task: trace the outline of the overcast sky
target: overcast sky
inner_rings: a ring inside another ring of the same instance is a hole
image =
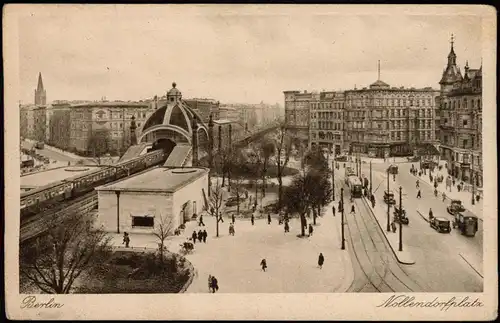
[[[423,87],[430,86],[437,88],[450,48],[450,35],[454,32],[457,61],[462,70],[467,59],[471,68],[478,68],[481,60],[481,18],[476,15],[442,15],[438,16],[391,14],[353,15],[334,7],[323,6],[295,8],[289,11],[275,5],[274,10],[232,6],[228,10],[222,7],[152,6],[119,7],[108,6],[98,11],[88,6],[58,9],[50,13],[34,10],[32,14],[19,20],[19,38],[21,102],[31,104],[38,74],[42,72],[48,100],[99,99],[104,96],[109,100],[137,100],[163,94],[171,88],[171,83],[175,81],[185,98],[208,97],[224,102],[271,103],[283,103],[283,90],[334,90],[368,86],[377,79],[377,60],[381,60],[381,79],[393,86]]]

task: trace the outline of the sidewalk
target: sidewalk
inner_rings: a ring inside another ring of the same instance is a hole
[[[235,236],[229,236],[227,232],[228,221],[220,224],[220,238],[213,237],[214,231],[215,219],[211,217],[206,218],[206,226],[209,236],[206,244],[196,244],[194,253],[186,257],[199,272],[186,292],[191,293],[208,293],[207,279],[208,275],[216,276],[220,285],[219,292],[228,293],[293,293],[316,292],[344,292],[351,285],[353,278],[352,266],[347,251],[340,249],[339,228],[335,224],[338,217],[333,217],[331,213],[331,205],[325,208],[325,215],[317,219],[318,225],[314,227],[315,231],[312,237],[299,238],[299,219],[293,218],[290,222],[290,232],[285,234],[283,230],[283,225],[278,225],[275,218],[269,226],[265,219],[256,219],[253,227],[248,220],[236,220],[235,225],[236,232]],[[321,270],[317,265],[317,259],[320,252],[325,256],[325,262]],[[260,268],[259,263],[264,257],[267,261],[268,269],[265,273]]]
[[[410,265],[415,264],[415,261],[411,254],[411,251],[408,250],[408,246],[403,244],[403,252],[398,251],[399,247],[399,224],[397,224],[397,230],[394,234],[391,230],[391,232],[387,232],[387,205],[381,200],[376,198],[375,208],[371,208],[371,203],[366,198],[362,197],[362,203],[365,203],[372,212],[378,223],[382,231],[386,237],[398,261],[399,262],[406,265]],[[394,207],[391,205],[390,214],[390,220],[392,223]]]
[[[472,205],[472,193],[465,191],[458,192],[456,185],[458,185],[461,181],[457,181],[455,186],[451,186],[451,190],[446,188],[446,179],[448,175],[446,168],[444,168],[444,161],[439,165],[443,165],[441,172],[437,168],[432,174],[433,178],[434,177],[442,175],[444,179],[443,182],[439,183],[437,188],[438,192],[438,196],[442,196],[442,193],[445,192],[447,200],[456,199],[461,200],[464,207],[472,213],[482,220],[483,214],[483,197],[477,202],[476,200],[474,205]],[[427,174],[420,177],[417,174],[416,178],[432,187],[434,190],[434,184],[430,181],[429,174],[429,170],[427,170]],[[482,196],[482,190],[480,194]],[[480,193],[479,189],[477,192]]]

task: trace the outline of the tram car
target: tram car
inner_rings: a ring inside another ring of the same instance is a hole
[[[350,176],[348,179],[348,184],[352,198],[361,198],[362,196],[362,192],[363,186],[361,181],[358,177],[354,176]]]
[[[350,167],[346,167],[345,170],[345,183],[348,184],[349,182],[349,177],[354,176],[355,176],[355,174],[354,170]]]
[[[49,209],[62,202],[76,198],[92,191],[96,187],[141,171],[145,169],[162,163],[165,159],[165,154],[161,149],[148,153],[112,166],[103,166],[76,176],[52,183],[47,185],[21,194],[20,208],[21,210],[21,219],[26,218]]]

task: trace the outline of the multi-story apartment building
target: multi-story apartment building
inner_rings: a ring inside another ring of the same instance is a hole
[[[37,107],[33,105],[21,105],[20,108],[20,136],[24,138],[34,139],[35,128],[34,121],[34,109]]]
[[[216,120],[220,118],[219,114],[220,102],[212,99],[204,99],[195,98],[191,99],[182,100],[192,109],[198,113],[204,123],[208,124],[209,118],[212,113],[212,118]]]
[[[314,93],[310,106],[310,116],[309,147],[313,147],[318,146],[323,148],[327,148],[331,151],[339,155],[342,151],[349,150],[344,139],[344,92],[321,92],[318,94]]]
[[[311,102],[313,101],[313,94],[306,91],[302,93],[299,91],[284,91],[285,99],[285,127],[286,131],[298,139],[304,146],[308,146],[309,142],[309,125],[310,119],[309,115]]]
[[[225,105],[221,105],[219,109],[219,119],[222,120],[227,120],[233,122],[240,122],[240,111],[238,108],[231,106]]]
[[[47,107],[45,106],[38,106],[33,109],[34,127],[33,139],[37,141],[44,142],[46,141],[46,111]]]
[[[450,52],[448,56],[448,61],[440,81],[441,88],[439,100],[440,149],[441,157],[448,161],[451,175],[463,181],[476,184],[481,187],[483,182],[482,167],[482,66],[478,69],[470,69],[466,61],[463,77],[456,63],[456,55],[454,51],[452,38]]]
[[[349,143],[351,152],[358,153],[365,153],[373,157],[382,157],[411,155],[423,147],[434,150],[437,143],[435,127],[435,98],[439,93],[430,87],[421,89],[391,87],[386,83],[381,81],[380,78],[367,88],[345,91],[345,101],[346,139]]]
[[[104,130],[108,131],[109,135],[109,140],[110,152],[121,154],[130,146],[130,126],[132,116],[135,116],[137,131],[136,136],[140,133],[142,127],[152,111],[149,104],[145,103],[140,103],[115,101],[113,102],[97,102],[74,105],[70,107],[70,131],[69,146],[75,151],[92,154],[88,146],[90,138],[95,131]]]
[[[51,105],[51,109],[48,130],[49,136],[48,143],[53,146],[66,150],[70,149],[70,133],[71,135],[70,126],[71,126],[70,119],[70,111],[71,103],[67,102],[53,102]]]

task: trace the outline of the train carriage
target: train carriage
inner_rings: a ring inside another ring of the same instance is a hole
[[[82,195],[90,192],[96,187],[141,171],[165,161],[165,154],[161,149],[112,166],[102,166],[95,170],[91,170],[60,181],[55,182],[21,194],[20,208],[22,218],[36,214],[52,207],[56,204]]]

